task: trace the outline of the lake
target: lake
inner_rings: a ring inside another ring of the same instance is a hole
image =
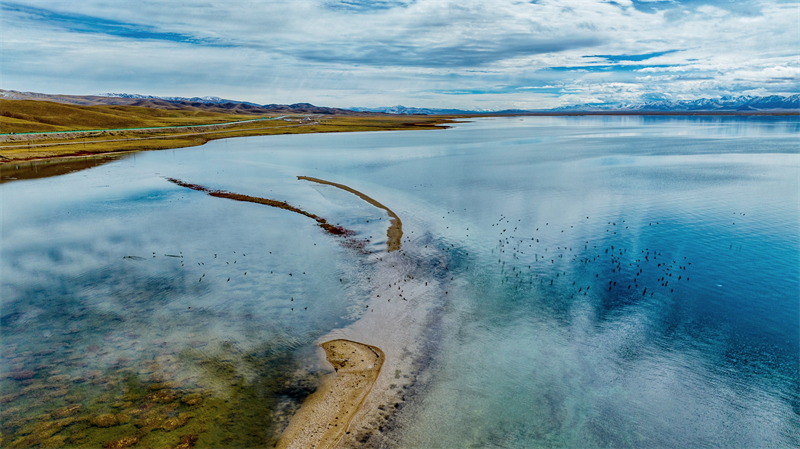
[[[382,347],[392,363],[372,392],[372,424],[353,431],[353,441],[393,447],[791,447],[800,445],[800,125],[797,117],[508,117],[465,120],[446,130],[270,136],[213,141],[201,147],[141,153],[89,169],[55,177],[0,184],[1,213],[0,282],[2,446],[97,447],[126,438],[136,446],[271,447],[303,401],[330,371],[315,344],[335,335]],[[216,197],[169,182],[168,177],[218,190],[284,202],[350,231],[349,237],[328,234],[311,218],[288,210]],[[388,252],[388,212],[339,187],[300,180],[302,175],[345,185],[378,201],[402,219],[402,248]]]

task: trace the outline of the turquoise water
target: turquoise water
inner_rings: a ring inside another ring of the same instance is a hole
[[[299,174],[348,185],[380,201],[403,219],[405,248],[430,247],[445,259],[446,272],[429,260],[409,260],[448,290],[426,323],[429,350],[402,407],[373,439],[383,445],[402,447],[778,447],[800,445],[800,341],[800,157],[797,118],[679,117],[520,117],[478,119],[441,131],[329,134],[230,139],[195,148],[146,153],[66,176],[2,184],[2,268],[3,439],[27,448],[39,444],[84,446],[149,429],[134,422],[102,429],[86,420],[100,413],[128,413],[154,402],[138,390],[159,389],[166,380],[181,395],[200,391],[209,409],[193,408],[177,401],[154,408],[162,419],[185,412],[198,415],[178,430],[148,432],[140,442],[177,442],[182,433],[199,434],[198,446],[251,445],[272,440],[304,397],[315,389],[321,372],[312,351],[315,339],[358,320],[373,305],[370,280],[381,270],[387,215],[346,192],[297,180]],[[370,239],[364,255],[321,231],[311,219],[284,210],[216,198],[167,183],[166,176],[242,194],[282,200],[356,231],[358,238]],[[86,419],[41,431],[59,408],[78,403]],[[193,424],[206,415],[227,417],[203,426]]]

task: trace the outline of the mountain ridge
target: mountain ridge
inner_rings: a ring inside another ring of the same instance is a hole
[[[70,95],[48,94],[0,89],[0,99],[13,100],[30,100],[45,101],[82,106],[114,105],[123,106],[134,106],[164,109],[182,109],[252,115],[285,114],[362,115],[366,112],[357,112],[345,109],[317,106],[307,103],[297,103],[288,105],[276,104],[259,105],[251,102],[224,99],[217,97],[163,97],[137,94],[111,93],[95,95]]]
[[[725,96],[718,98],[702,98],[694,100],[658,100],[641,103],[600,103],[565,106],[548,109],[524,109],[478,110],[448,109],[407,107],[400,105],[388,107],[367,108],[363,107],[352,107],[348,109],[360,112],[380,112],[390,114],[452,115],[457,114],[504,114],[502,115],[533,113],[610,113],[617,112],[628,113],[645,112],[649,113],[712,112],[800,112],[800,93],[787,96],[776,95],[764,96]]]
[[[193,97],[166,97],[140,94],[110,93],[83,96],[48,94],[0,89],[0,98],[16,100],[37,100],[79,105],[125,105],[169,109],[193,108],[201,110],[257,115],[279,113],[350,115],[367,113],[397,115],[504,115],[525,114],[638,113],[800,113],[800,94],[759,96],[724,96],[717,98],[701,98],[693,100],[656,100],[639,103],[595,103],[565,106],[548,109],[502,109],[504,110],[406,107],[401,105],[386,107],[365,107],[333,108],[313,105],[309,103],[281,104],[259,104],[251,102],[225,99],[215,96]]]

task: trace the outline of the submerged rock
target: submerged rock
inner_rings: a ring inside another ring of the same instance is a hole
[[[35,376],[36,372],[32,370],[19,370],[10,372],[10,377],[15,380],[22,381],[20,380],[25,380],[33,378]]]
[[[67,438],[67,435],[55,435],[43,441],[41,445],[42,447],[49,448],[63,447]]]
[[[81,411],[82,407],[80,404],[74,404],[59,408],[52,412],[52,416],[57,418],[61,418],[73,415]]]
[[[140,437],[135,435],[133,436],[129,436],[123,437],[119,439],[107,442],[102,446],[106,449],[119,449],[126,448],[130,447],[134,445],[139,441]]]
[[[0,404],[5,404],[13,401],[17,399],[20,395],[19,393],[11,393],[0,396]]]
[[[187,423],[189,419],[193,418],[195,415],[191,413],[181,413],[176,417],[168,418],[161,424],[160,429],[167,431],[171,431],[183,426]]]
[[[196,443],[198,439],[198,435],[182,435],[179,440],[179,444],[173,449],[189,449],[193,448]]]
[[[202,395],[198,393],[192,393],[186,395],[181,398],[181,402],[189,406],[194,406],[199,405],[202,401]]]
[[[150,394],[145,397],[145,400],[153,402],[164,403],[171,402],[177,399],[178,393],[174,392],[170,390],[159,390],[155,392]]]
[[[126,424],[132,420],[132,416],[124,412],[121,412],[116,415],[117,420],[120,425]]]
[[[159,426],[164,420],[163,416],[156,412],[151,412],[134,421],[134,425],[140,428],[153,428]]]
[[[103,414],[95,417],[90,420],[91,424],[97,427],[109,427],[113,426],[118,425],[118,420],[117,415],[109,413],[107,414]]]

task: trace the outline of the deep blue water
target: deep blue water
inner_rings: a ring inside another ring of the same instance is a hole
[[[2,327],[5,373],[37,368],[44,356],[60,367],[49,369],[79,377],[91,368],[103,370],[173,356],[199,344],[210,358],[231,350],[254,354],[266,345],[285,352],[310,375],[293,380],[312,384],[316,371],[309,353],[313,340],[358,318],[371,287],[365,278],[380,267],[325,235],[307,218],[276,209],[214,198],[165,182],[167,176],[239,193],[285,200],[372,238],[367,250],[385,252],[385,214],[342,191],[295,180],[301,174],[349,185],[381,201],[402,217],[410,245],[433,245],[447,257],[448,273],[430,273],[449,285],[438,315],[431,318],[431,352],[406,402],[382,437],[386,445],[410,447],[797,447],[800,431],[800,120],[781,117],[517,117],[479,119],[442,131],[283,136],[216,141],[199,148],[145,153],[97,168],[60,177],[2,185]],[[177,360],[165,374],[178,382],[226,393],[199,370]],[[86,366],[69,362],[69,356],[100,340],[110,348]],[[281,392],[280,403],[290,411],[304,395]],[[245,379],[270,376],[232,360]],[[3,379],[3,394],[19,387],[19,380]],[[41,410],[66,403],[57,398],[39,404]],[[52,347],[56,354],[34,356]]]

